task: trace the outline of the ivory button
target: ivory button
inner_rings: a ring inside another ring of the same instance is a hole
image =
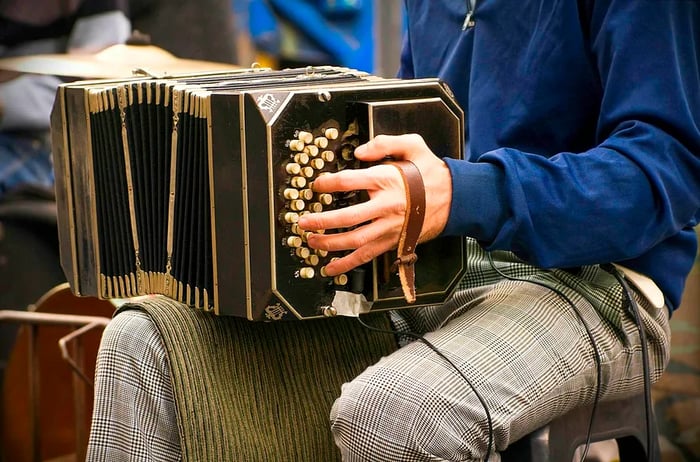
[[[305,145],[303,141],[299,140],[291,140],[289,144],[289,148],[293,151],[301,151],[304,149]]]
[[[297,200],[292,200],[290,203],[290,208],[295,211],[300,211],[304,209],[305,207],[305,203],[304,201],[300,199],[295,199]]]
[[[301,166],[297,163],[287,163],[285,167],[286,172],[291,175],[297,175],[299,174],[301,170]]]
[[[290,182],[293,187],[299,188],[303,188],[306,186],[307,182],[306,178],[305,178],[301,176],[296,176],[292,178]]]
[[[300,247],[303,243],[301,237],[297,236],[291,236],[287,237],[286,242],[289,247],[295,248]]]
[[[311,133],[304,131],[300,131],[297,136],[297,138],[303,142],[303,143],[308,144],[312,143],[313,139],[313,135]]]
[[[304,148],[304,152],[309,155],[313,157],[315,157],[319,154],[319,150],[317,146],[313,145],[309,145]]]
[[[319,195],[319,202],[324,205],[328,205],[332,204],[333,200],[333,196],[331,194],[327,193],[323,193]]]
[[[334,128],[327,128],[324,133],[325,137],[331,140],[334,140],[338,138],[339,133],[338,129]]]
[[[341,274],[334,277],[334,284],[343,286],[347,284],[348,282],[348,276],[345,274]]]
[[[316,255],[310,255],[305,259],[305,263],[310,265],[312,266],[314,266],[318,265],[319,261],[319,257]]]

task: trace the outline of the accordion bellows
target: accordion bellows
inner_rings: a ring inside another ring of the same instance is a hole
[[[348,206],[366,199],[362,191],[318,195],[308,186],[321,173],[368,166],[353,157],[354,148],[379,134],[420,133],[436,155],[463,158],[464,117],[446,85],[436,79],[401,80],[381,78],[345,68],[318,67],[278,71],[254,69],[161,78],[147,77],[67,83],[59,88],[52,116],[52,131],[62,266],[75,294],[106,298],[127,298],[147,294],[162,294],[199,309],[256,320],[301,319],[325,316],[339,308],[358,312],[406,307],[398,278],[391,268],[392,256],[387,254],[347,274],[327,278],[323,266],[339,255],[308,248],[305,233],[295,224],[301,214]],[[442,302],[452,293],[464,272],[466,256],[463,238],[443,237],[419,246],[416,267],[416,306]]]

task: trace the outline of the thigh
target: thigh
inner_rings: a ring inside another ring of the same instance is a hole
[[[95,380],[95,399],[87,459],[93,461],[180,461],[180,443],[167,355],[160,334],[146,313],[134,309],[118,313],[105,330],[98,353]]]
[[[642,390],[638,340],[630,323],[623,315],[621,297],[614,301],[620,305],[615,313],[601,313],[602,304],[615,298],[610,294],[611,288],[598,287],[599,273],[595,284],[577,276],[567,283],[554,273],[541,272],[539,279],[557,287],[561,294],[531,282],[504,280],[487,286],[460,291],[453,301],[448,315],[436,317],[434,309],[427,309],[425,315],[438,325],[424,337],[450,360],[442,358],[420,341],[413,342],[371,367],[345,388],[333,411],[332,418],[336,439],[349,460],[392,460],[400,452],[402,460],[483,460],[489,439],[487,411],[493,426],[493,449],[502,450],[512,442],[573,408],[594,401],[599,370],[602,397]],[[656,378],[664,368],[668,348],[667,317],[661,309],[647,314],[651,332],[653,373]],[[575,280],[585,287],[573,287]],[[422,317],[420,310],[412,316]]]

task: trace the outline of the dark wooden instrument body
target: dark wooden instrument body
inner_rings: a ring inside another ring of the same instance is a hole
[[[143,78],[121,81],[68,84],[60,88],[52,118],[62,265],[75,293],[105,298],[160,293],[197,308],[257,320],[302,319],[322,317],[329,307],[357,304],[374,311],[407,307],[398,278],[391,270],[391,255],[380,258],[341,279],[324,277],[321,267],[338,254],[307,256],[315,251],[305,248],[303,232],[295,229],[293,216],[319,206],[322,198],[309,192],[304,202],[291,199],[284,192],[303,195],[317,175],[346,168],[368,167],[353,157],[354,147],[380,134],[419,133],[436,155],[463,158],[464,115],[446,86],[436,79],[404,80],[379,78],[343,68],[322,67],[310,70],[263,71],[255,69],[162,80]],[[447,300],[463,275],[466,257],[463,238],[444,237],[419,246],[416,270],[417,307]],[[361,193],[335,194],[324,209],[347,206],[365,199]],[[318,162],[323,153],[329,153],[333,161]],[[332,138],[324,136],[331,129],[337,132]]]

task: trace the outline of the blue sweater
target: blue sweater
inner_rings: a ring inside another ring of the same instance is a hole
[[[444,233],[473,236],[487,249],[509,249],[528,262],[544,267],[570,267],[614,261],[651,277],[664,292],[669,308],[676,309],[698,248],[693,228],[700,219],[700,1],[688,0],[476,0],[473,27],[462,30],[470,0],[407,0],[408,26],[399,75],[404,78],[441,77],[452,88],[467,117],[467,161],[446,159],[454,181],[451,214]]]

